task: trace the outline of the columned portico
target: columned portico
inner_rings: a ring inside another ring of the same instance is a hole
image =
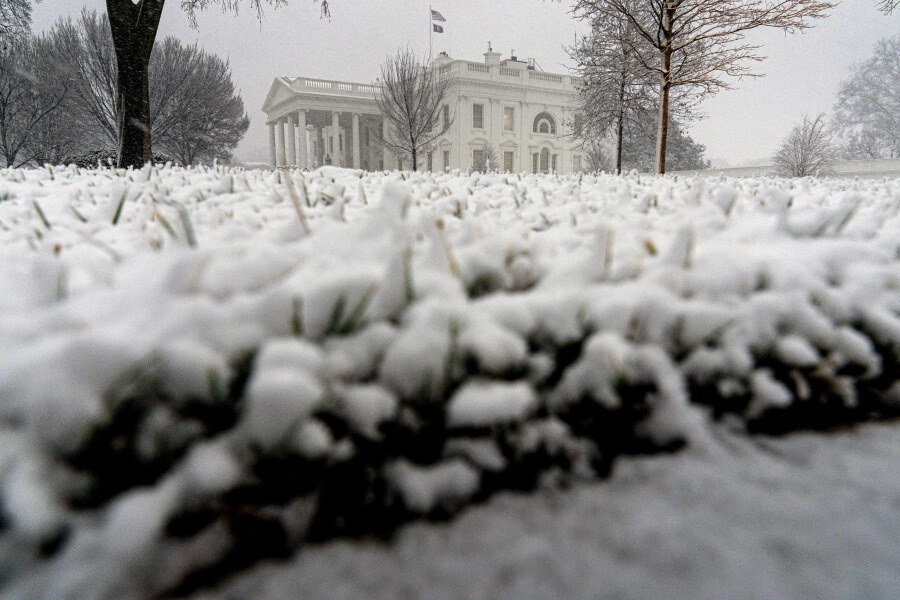
[[[382,125],[382,119],[375,97],[377,87],[372,85],[308,79],[277,78],[267,98],[263,110],[267,113],[270,130],[270,161],[277,167],[317,168],[329,162],[336,166],[375,170],[383,167],[394,168],[396,161],[387,160],[377,134]]]

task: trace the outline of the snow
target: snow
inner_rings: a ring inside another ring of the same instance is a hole
[[[433,466],[421,467],[404,460],[400,460],[388,466],[388,478],[399,492],[406,507],[410,510],[420,514],[426,514],[440,506],[458,506],[474,495],[478,488],[479,482],[479,473],[461,459],[451,459]]]
[[[511,422],[522,421],[534,411],[538,404],[537,396],[529,385],[523,382],[517,383],[491,383],[471,381],[458,390],[450,399],[447,409],[447,422],[452,427],[480,427],[498,425]]]
[[[224,600],[231,597],[273,600],[296,596],[320,598],[391,600],[398,598],[537,600],[564,598],[574,600],[667,598],[673,600],[802,600],[893,599],[900,584],[900,518],[897,511],[900,488],[896,467],[900,458],[900,432],[895,424],[866,426],[835,434],[800,434],[778,439],[751,439],[718,428],[715,451],[622,460],[608,481],[528,494],[503,493],[461,515],[453,524],[411,524],[388,544],[352,540],[331,542],[298,554],[288,561],[265,565],[228,583],[221,590],[198,593],[192,600]]]
[[[800,442],[757,442],[745,431],[764,418],[825,409],[862,407],[853,417],[894,415],[900,400],[896,369],[900,346],[900,181],[661,178],[642,176],[363,172],[329,167],[311,173],[146,167],[140,170],[0,169],[0,577],[11,581],[3,597],[147,597],[163,595],[191,572],[217,563],[243,531],[236,518],[278,523],[295,548],[316,515],[318,490],[249,508],[222,500],[234,489],[259,484],[258,460],[277,458],[302,468],[366,473],[370,493],[395,494],[416,515],[454,514],[522,459],[545,488],[597,477],[624,443],[647,450],[688,446],[678,457],[623,460],[610,482],[527,499],[506,496],[461,516],[458,551],[444,547],[439,555],[459,564],[442,575],[442,559],[428,565],[431,526],[411,525],[395,547],[359,550],[377,566],[408,557],[403,540],[422,530],[417,567],[434,577],[435,597],[585,597],[607,588],[611,597],[649,597],[664,589],[679,597],[714,597],[711,575],[719,571],[735,592],[728,597],[834,597],[840,568],[828,545],[873,565],[860,596],[877,598],[897,580],[880,557],[897,554],[885,535],[897,524],[877,498],[896,496],[897,475],[878,466],[896,456],[896,426],[871,427],[871,446],[846,437],[799,437]],[[825,489],[852,481],[806,454],[801,465],[779,463],[755,446],[814,448],[837,461],[845,449],[857,463],[880,477],[869,490],[874,511],[851,513],[842,496],[830,504]],[[303,584],[314,598],[319,584],[350,591],[368,580],[374,598],[408,596],[369,568],[351,569],[337,562]],[[187,538],[171,537],[169,525],[210,505],[223,514]],[[298,555],[312,566],[333,551],[357,561],[351,542],[337,542]],[[737,508],[744,489],[770,530],[765,540]],[[484,586],[465,596],[452,582],[464,567],[483,574]],[[862,542],[837,541],[838,517],[860,525]],[[466,535],[470,545],[497,554],[475,566],[461,548]],[[517,522],[507,511],[528,514],[525,537],[504,530]],[[526,570],[524,583],[502,587],[503,574]],[[573,507],[557,519],[544,512],[557,500]],[[681,572],[701,587],[665,585]],[[429,581],[410,572],[403,581],[418,591]],[[828,519],[821,539],[809,520],[820,514]],[[799,579],[780,572],[797,562]],[[801,497],[808,483],[815,502]],[[735,544],[747,532],[747,549]]]

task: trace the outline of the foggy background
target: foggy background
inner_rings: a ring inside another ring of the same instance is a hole
[[[233,77],[252,122],[249,131],[234,153],[238,161],[268,161],[268,133],[261,107],[275,76],[300,76],[365,83],[374,81],[386,56],[407,45],[420,55],[428,54],[430,23],[429,3],[415,0],[368,1],[331,0],[332,18],[321,20],[319,5],[311,0],[294,0],[276,11],[267,6],[261,22],[246,0],[238,17],[215,8],[198,14],[198,29],[192,30],[178,0],[167,1],[157,40],[171,34],[189,43],[194,41],[230,61]],[[885,16],[875,9],[876,0],[844,0],[827,19],[814,22],[815,27],[803,34],[788,36],[776,30],[753,31],[746,39],[762,45],[768,60],[753,66],[766,77],[733,81],[735,89],[723,92],[702,104],[706,117],[687,128],[695,140],[705,145],[714,166],[738,166],[768,162],[782,139],[805,113],[831,112],[840,82],[849,77],[851,65],[871,57],[876,40],[900,33],[900,14]],[[433,34],[433,52],[446,51],[454,58],[481,61],[489,43],[506,58],[513,49],[520,58],[534,58],[545,71],[568,72],[572,64],[564,50],[585,27],[568,13],[571,3],[542,0],[437,0],[430,6],[446,17],[443,34]],[[34,7],[33,28],[37,34],[51,26],[58,17],[77,16],[83,7],[105,12],[105,0],[45,0]]]

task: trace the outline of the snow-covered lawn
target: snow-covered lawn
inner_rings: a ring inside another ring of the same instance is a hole
[[[900,402],[900,180],[862,181],[366,173],[330,168],[308,173],[148,167],[140,171],[0,170],[0,580],[8,597],[139,598],[199,588],[267,556],[284,556],[310,541],[360,534],[390,535],[398,524],[420,515],[440,519],[503,488],[527,489],[606,476],[617,455],[689,448],[690,455],[650,464],[695,465],[690,456],[719,453],[721,430],[779,432],[898,415]]]
[[[783,439],[758,439],[720,432],[717,451],[621,460],[609,480],[562,491],[546,490],[528,495],[503,493],[448,524],[419,523],[404,529],[391,544],[341,540],[310,548],[288,561],[268,564],[192,600],[319,598],[337,600],[439,599],[444,600],[819,600],[894,600],[900,585],[900,426],[869,425],[837,434],[795,434]]]

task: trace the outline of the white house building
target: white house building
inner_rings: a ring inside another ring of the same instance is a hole
[[[442,53],[434,61],[435,66],[448,76],[451,82],[445,98],[443,117],[453,119],[452,125],[418,166],[429,170],[466,169],[483,162],[485,149],[494,149],[499,169],[514,172],[572,172],[587,167],[573,133],[578,77],[536,70],[533,61],[522,61],[513,56],[502,61],[501,54],[488,49],[483,62],[456,60]],[[397,158],[379,144],[377,134],[384,124],[375,100],[377,85],[303,78],[278,77],[274,80],[263,107],[268,119],[271,164],[278,166],[319,166],[328,162],[340,166],[376,170],[400,166]]]

